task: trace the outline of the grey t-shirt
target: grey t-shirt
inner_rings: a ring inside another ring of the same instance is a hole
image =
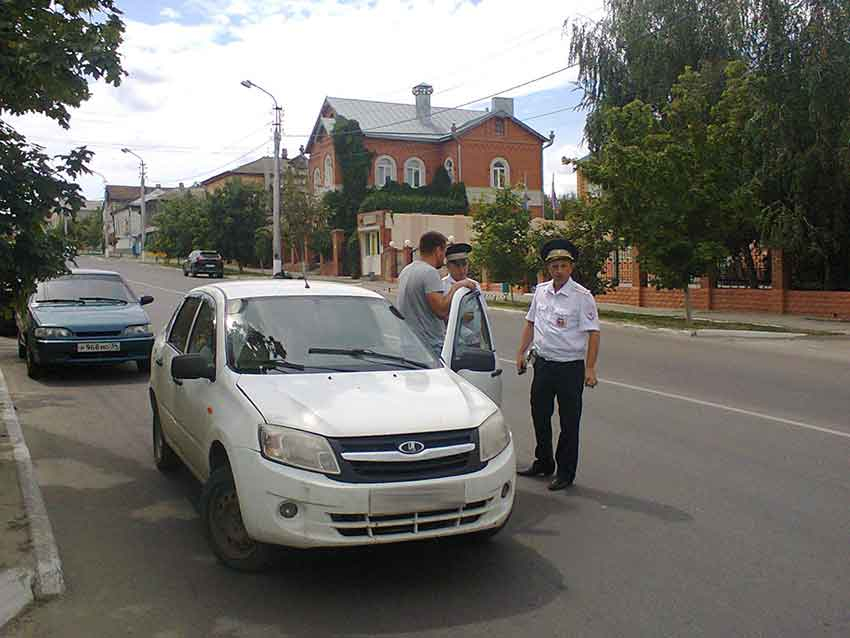
[[[440,355],[445,337],[445,323],[431,310],[425,294],[435,292],[443,294],[443,284],[439,272],[432,266],[420,260],[416,260],[405,267],[399,275],[398,308],[409,326],[435,354]]]

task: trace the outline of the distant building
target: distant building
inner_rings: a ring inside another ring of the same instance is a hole
[[[235,168],[222,172],[204,180],[200,184],[208,193],[212,193],[222,187],[231,179],[237,179],[245,183],[250,183],[260,185],[266,190],[271,191],[273,187],[274,171],[274,157],[265,156]],[[303,180],[306,189],[307,159],[303,154],[291,159],[287,159],[285,151],[281,161],[281,184],[288,169],[294,170],[299,180]]]

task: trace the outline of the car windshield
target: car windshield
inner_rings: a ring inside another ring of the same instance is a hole
[[[200,258],[211,259],[218,259],[220,258],[218,254],[219,253],[213,252],[202,251],[199,256]]]
[[[65,302],[108,303],[126,303],[136,301],[136,297],[120,277],[113,275],[87,274],[74,274],[40,282],[38,285],[35,297],[36,303]]]
[[[237,372],[252,374],[278,373],[283,374],[325,372],[329,369],[342,372],[434,368],[440,367],[441,363],[414,334],[394,308],[384,299],[362,297],[322,296],[281,296],[232,300],[227,307],[227,351],[228,365]]]

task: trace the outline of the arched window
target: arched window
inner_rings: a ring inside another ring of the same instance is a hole
[[[447,158],[444,162],[444,167],[449,176],[449,177],[453,184],[455,180],[454,167],[454,162],[452,158]]]
[[[425,184],[425,169],[424,164],[420,159],[413,157],[415,158],[409,158],[405,163],[405,182],[414,188],[417,188]]]
[[[491,163],[490,167],[491,187],[496,188],[506,188],[510,183],[510,171],[508,162],[502,158],[496,158]]]
[[[330,155],[326,155],[324,159],[324,183],[325,187],[333,187],[334,183],[333,167],[333,163]]]
[[[381,188],[385,186],[388,181],[394,181],[397,179],[396,174],[396,165],[395,161],[391,156],[383,155],[377,158],[375,165],[375,186]]]
[[[321,176],[321,172],[318,167],[314,169],[313,176],[313,186],[314,192],[318,193],[320,191],[322,184]]]

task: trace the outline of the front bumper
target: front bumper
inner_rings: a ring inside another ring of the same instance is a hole
[[[505,523],[513,507],[516,478],[516,465],[513,444],[476,473],[430,480],[372,484],[341,483],[316,473],[301,470],[269,461],[256,451],[246,448],[239,448],[230,459],[238,491],[242,518],[249,535],[257,541],[300,548],[351,546],[398,542],[462,534],[494,528]],[[291,518],[283,518],[279,509],[285,502],[297,505],[297,514]],[[453,495],[447,502],[447,494]]]
[[[154,335],[141,337],[109,337],[94,339],[71,338],[61,339],[33,339],[32,348],[36,364],[47,366],[54,365],[90,365],[119,363],[131,361],[149,360],[155,339]],[[77,343],[120,343],[120,350],[111,352],[78,352]]]

